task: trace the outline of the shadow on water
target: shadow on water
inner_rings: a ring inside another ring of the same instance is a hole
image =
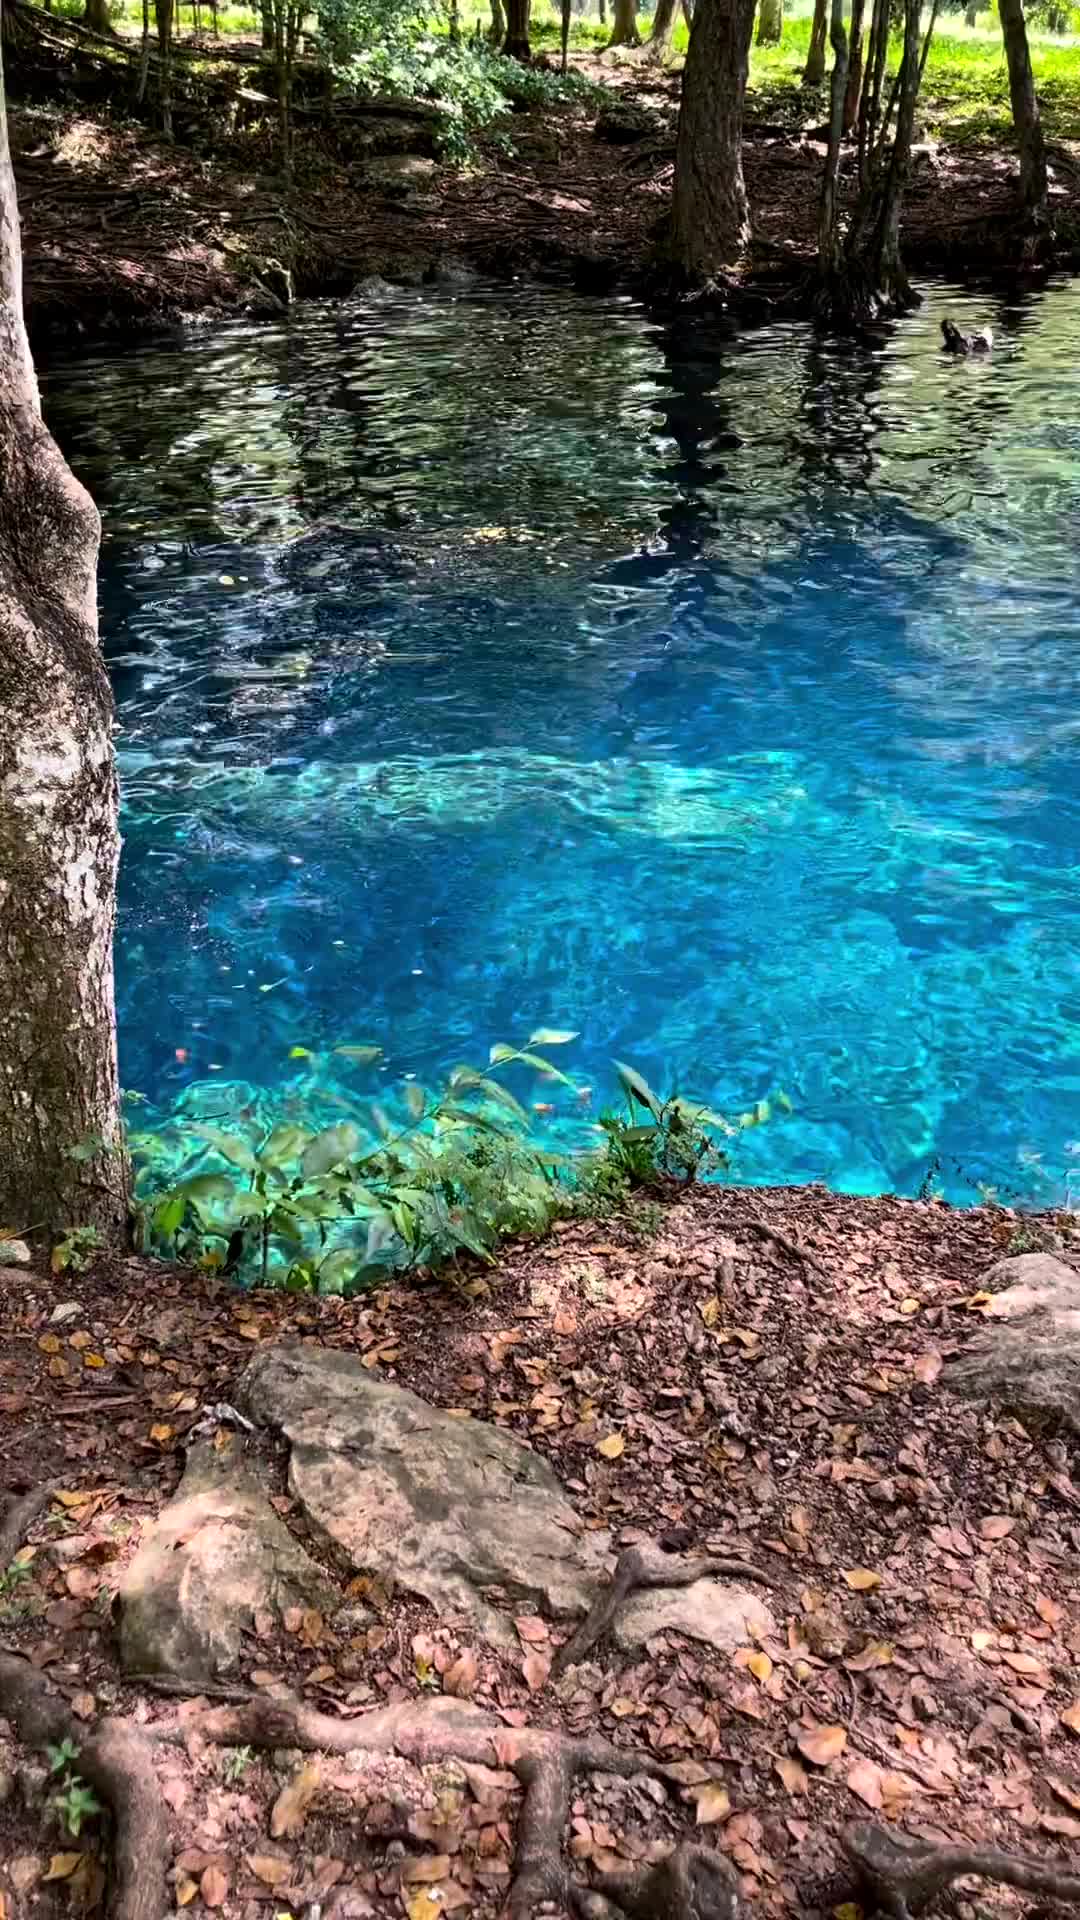
[[[1075,366],[1080,296],[1071,288],[985,310],[936,292],[919,314],[868,344],[827,343],[795,325],[738,337],[688,315],[659,326],[630,304],[506,290],[461,299],[404,293],[348,307],[300,309],[278,328],[232,325],[175,346],[51,367],[45,386],[50,419],[105,510],[101,620],[120,710],[126,841],[118,960],[124,1078],[161,1108],[218,1113],[299,1087],[290,1048],[375,1039],[388,1047],[387,1072],[429,1073],[539,1022],[580,1027],[579,1076],[601,1088],[613,1054],[734,1108],[783,1085],[795,1113],[744,1143],[744,1175],[915,1191],[934,1158],[1007,1189],[1049,1198],[1066,1187],[1080,1074],[1078,635],[1080,452]],[[954,363],[938,352],[940,315],[964,308],[998,335],[988,361]],[[588,1140],[593,1117],[582,1101],[522,1082],[555,1141]]]

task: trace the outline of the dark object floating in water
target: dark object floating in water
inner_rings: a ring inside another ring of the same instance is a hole
[[[991,329],[985,328],[973,334],[965,334],[947,317],[941,323],[944,351],[961,356],[976,353],[989,353],[993,345],[993,335]]]

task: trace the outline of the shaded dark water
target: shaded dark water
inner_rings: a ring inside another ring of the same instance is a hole
[[[582,1030],[564,1058],[594,1101],[522,1082],[553,1137],[587,1138],[615,1056],[734,1110],[781,1085],[796,1109],[739,1149],[744,1175],[912,1192],[938,1154],[953,1193],[979,1177],[1040,1198],[1064,1193],[1080,1124],[1080,289],[1069,285],[1007,310],[938,294],[876,347],[825,346],[795,325],[732,340],[698,323],[659,328],[631,305],[504,289],[463,298],[399,292],[349,307],[299,310],[278,328],[230,326],[172,345],[52,367],[45,385],[48,417],[105,511],[101,624],[119,702],[126,838],[118,960],[123,1078],[160,1109],[214,1113],[310,1088],[310,1064],[289,1050],[371,1040],[386,1047],[385,1077],[421,1076],[544,1024]],[[955,364],[937,352],[944,310],[996,328],[992,359]],[[338,1059],[328,1092],[370,1088],[373,1074]]]

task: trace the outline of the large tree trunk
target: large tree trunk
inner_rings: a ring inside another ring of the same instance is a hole
[[[779,44],[782,40],[783,20],[783,0],[760,0],[757,37],[757,45]]]
[[[501,0],[490,0],[491,18],[491,24],[487,36],[489,45],[498,48],[502,47],[506,31],[506,21]]]
[[[621,46],[638,47],[641,43],[637,25],[636,0],[614,0],[613,28],[609,43],[610,47]]]
[[[85,0],[82,22],[88,29],[100,35],[114,36],[114,31],[109,18],[107,0]]]
[[[810,42],[801,84],[809,89],[822,86],[825,77],[828,0],[815,0]]]
[[[531,60],[531,51],[529,43],[529,28],[530,0],[506,0],[507,29],[502,50],[504,54],[524,62]]]
[[[660,62],[666,59],[670,51],[678,0],[657,0],[652,27],[648,42],[648,58]]]
[[[23,319],[20,238],[0,70],[0,1220],[8,1229],[94,1225],[113,1241],[123,1236],[127,1219],[127,1176],[119,1109],[112,965],[118,838],[112,699],[97,638],[96,579],[99,521],[91,499],[72,474],[44,425]]]
[[[1012,111],[1020,162],[1021,199],[1026,210],[1036,213],[1044,209],[1047,196],[1047,179],[1045,147],[1031,64],[1023,0],[998,0],[1008,66]]]
[[[684,74],[677,140],[674,198],[667,250],[671,264],[683,278],[699,283],[712,281],[737,262],[749,241],[749,213],[742,166],[742,124],[755,0],[696,0]]]

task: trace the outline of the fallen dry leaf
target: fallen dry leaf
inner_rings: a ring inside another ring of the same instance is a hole
[[[979,1531],[982,1538],[989,1541],[996,1541],[1004,1538],[1013,1532],[1017,1521],[1011,1516],[998,1514],[985,1517],[980,1523]]]
[[[867,1806],[875,1810],[880,1810],[883,1804],[883,1795],[880,1769],[870,1759],[860,1758],[854,1764],[848,1774],[846,1783],[849,1790]]]
[[[597,1443],[596,1451],[605,1458],[611,1460],[619,1458],[625,1450],[625,1438],[620,1433],[612,1433]]]
[[[532,1651],[526,1655],[522,1663],[522,1671],[530,1692],[538,1692],[544,1687],[550,1674],[551,1658]]]
[[[443,1910],[441,1901],[432,1895],[426,1887],[421,1886],[411,1895],[406,1904],[408,1920],[439,1920]]]
[[[741,1648],[734,1655],[734,1664],[749,1671],[763,1684],[768,1681],[773,1671],[773,1663],[769,1655],[761,1649]]]
[[[69,1879],[76,1871],[84,1858],[82,1851],[54,1853],[51,1857],[48,1868],[42,1877],[43,1882],[57,1881]]]
[[[1080,1700],[1076,1700],[1060,1714],[1061,1723],[1067,1727],[1071,1732],[1080,1736]]]
[[[176,1904],[180,1907],[186,1907],[195,1898],[199,1891],[198,1883],[185,1875],[176,1886]]]
[[[889,1642],[871,1641],[858,1653],[845,1659],[843,1664],[848,1671],[859,1673],[869,1671],[891,1664],[894,1658],[894,1648]]]
[[[478,1664],[475,1652],[471,1649],[463,1649],[456,1660],[448,1667],[442,1677],[443,1692],[452,1696],[467,1699],[471,1698],[475,1690],[478,1677]]]
[[[450,1857],[445,1854],[423,1856],[406,1861],[402,1866],[401,1877],[403,1884],[416,1885],[432,1885],[444,1879],[450,1873]]]
[[[867,1568],[859,1567],[843,1571],[843,1579],[851,1590],[861,1592],[870,1591],[880,1586],[882,1582],[882,1574]]]
[[[774,1769],[787,1790],[792,1795],[804,1793],[808,1790],[809,1778],[801,1764],[792,1756],[779,1756],[774,1763]]]
[[[277,1839],[301,1833],[308,1808],[320,1785],[320,1771],[317,1763],[309,1762],[304,1764],[278,1795],[271,1812],[270,1831],[273,1838]]]
[[[205,1868],[200,1879],[200,1890],[203,1901],[207,1907],[216,1908],[223,1905],[228,1894],[229,1886],[227,1877],[219,1866],[212,1864]]]
[[[246,1864],[255,1876],[271,1888],[275,1888],[288,1880],[292,1869],[291,1863],[288,1859],[272,1855],[250,1854],[245,1856]]]
[[[916,1379],[921,1383],[928,1386],[935,1384],[943,1369],[944,1362],[942,1354],[934,1349],[929,1349],[916,1358],[913,1371]]]
[[[696,1823],[700,1826],[719,1823],[727,1819],[731,1810],[731,1804],[728,1792],[720,1782],[710,1781],[696,1791]]]
[[[549,1637],[549,1630],[546,1622],[538,1616],[523,1616],[515,1619],[515,1627],[521,1641],[530,1645],[547,1643]]]
[[[842,1725],[826,1725],[801,1730],[797,1739],[797,1745],[803,1757],[818,1766],[826,1766],[843,1752],[847,1743],[847,1731]]]

